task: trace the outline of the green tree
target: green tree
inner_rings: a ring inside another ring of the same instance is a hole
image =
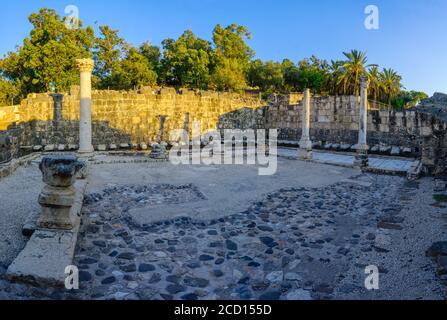
[[[9,52],[5,58],[0,61],[0,71],[3,76],[14,84],[18,89],[20,98],[24,97],[29,93],[35,93],[52,91],[57,92],[66,91],[71,85],[79,82],[79,74],[75,64],[75,59],[91,57],[91,52],[94,42],[94,32],[91,27],[83,28],[79,21],[79,29],[71,29],[66,26],[63,19],[53,10],[45,8],[30,15],[29,20],[32,25],[32,29],[29,36],[24,39],[22,46],[18,46],[16,52]]]
[[[169,85],[203,89],[207,89],[210,81],[210,70],[212,67],[213,54],[211,44],[207,41],[196,37],[191,30],[187,30],[177,40],[169,39],[164,40],[163,44],[162,75],[163,82]]]
[[[149,61],[144,55],[140,53],[138,49],[133,47],[128,47],[126,50],[126,57],[114,67],[111,77],[111,88],[118,90],[129,90],[143,86],[152,86],[157,84],[157,75]]]
[[[305,59],[299,62],[297,83],[297,87],[298,91],[302,91],[307,88],[313,92],[319,94],[326,94],[326,86],[328,79],[329,75],[326,69],[322,68],[322,61],[316,60],[314,56],[313,58],[309,59]]]
[[[429,98],[428,97],[427,93],[416,91],[408,91],[402,90],[397,96],[392,99],[392,106],[397,109],[410,108],[415,107],[421,100]]]
[[[299,74],[299,70],[297,66],[290,60],[288,59],[284,59],[282,63],[282,67],[284,80],[284,88],[286,92],[297,91],[298,89]]]
[[[213,36],[215,65],[214,71],[212,75],[212,81],[213,87],[219,90],[228,90],[239,91],[247,88],[247,78],[251,60],[254,55],[254,51],[246,44],[246,39],[250,39],[251,35],[247,28],[243,26],[233,24],[225,28],[220,25],[216,26],[213,32]]]
[[[377,101],[378,99],[382,94],[383,89],[383,85],[381,81],[380,72],[378,66],[372,66],[368,71],[368,77],[370,82],[369,87],[369,93],[372,97],[374,101]]]
[[[385,68],[380,74],[380,80],[382,84],[383,92],[387,102],[390,107],[392,106],[392,99],[398,95],[400,91],[402,86],[401,83],[401,77],[397,72],[390,68]]]
[[[20,102],[20,99],[18,99],[19,95],[19,93],[17,89],[13,83],[4,79],[0,78],[0,106],[3,106],[12,105]]]
[[[157,46],[152,45],[148,42],[145,42],[140,46],[139,51],[148,61],[150,66],[150,69],[157,73],[157,75],[160,75],[161,69],[161,51],[159,47]]]
[[[269,61],[264,63],[259,59],[252,62],[248,75],[249,82],[250,86],[260,88],[264,92],[270,93],[283,91],[284,87],[284,76],[282,64],[277,62]]]
[[[95,61],[95,68],[93,74],[98,80],[96,86],[101,89],[113,88],[117,86],[115,82],[117,77],[113,74],[120,68],[121,59],[122,60],[126,53],[126,41],[118,35],[119,31],[111,29],[109,26],[100,26],[100,37],[95,39],[95,43],[93,56]]]
[[[348,53],[345,52],[343,53],[348,60],[344,63],[343,68],[344,71],[342,76],[339,81],[343,84],[343,94],[352,93],[357,96],[359,95],[360,87],[360,82],[361,76],[366,74],[366,69],[374,65],[367,65],[368,60],[365,52],[360,51],[356,50],[352,50]]]

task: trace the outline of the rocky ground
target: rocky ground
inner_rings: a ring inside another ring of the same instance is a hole
[[[79,238],[75,261],[80,270],[81,289],[77,291],[45,290],[0,280],[0,298],[73,299],[268,299],[300,300],[319,299],[444,299],[446,291],[437,275],[435,262],[424,255],[431,242],[446,240],[446,210],[444,204],[433,201],[433,181],[429,177],[417,182],[408,182],[405,178],[367,174],[361,174],[330,186],[314,188],[285,188],[271,193],[250,205],[242,212],[222,215],[219,219],[196,221],[188,217],[141,225],[128,214],[129,210],[136,207],[149,208],[155,206],[176,204],[180,211],[183,203],[206,201],[206,196],[193,184],[181,185],[159,184],[108,186],[101,191],[87,195],[83,211],[83,224]],[[369,291],[364,288],[365,268],[369,265],[376,265],[380,272],[379,290]]]

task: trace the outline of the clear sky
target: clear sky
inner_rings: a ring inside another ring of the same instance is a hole
[[[254,36],[249,43],[256,53],[256,57],[265,60],[281,60],[286,57],[296,61],[314,54],[321,58],[330,59],[341,59],[343,51],[355,49],[367,51],[369,62],[393,68],[403,76],[403,85],[410,90],[422,90],[431,95],[435,91],[447,92],[447,0],[14,0],[0,0],[1,9],[0,30],[0,56],[14,49],[31,30],[27,18],[29,14],[43,7],[55,8],[63,16],[66,5],[76,5],[80,11],[80,17],[85,25],[99,26],[105,24],[120,30],[122,37],[136,45],[148,40],[154,44],[159,45],[163,39],[169,37],[176,38],[186,29],[192,29],[198,36],[210,40],[213,27],[219,23],[223,25],[235,23],[247,26]],[[368,30],[364,27],[365,7],[370,4],[378,6],[380,22],[379,30]]]

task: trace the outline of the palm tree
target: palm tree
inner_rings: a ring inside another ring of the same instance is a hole
[[[348,59],[343,65],[344,72],[339,82],[343,82],[343,93],[346,94],[348,89],[351,89],[357,97],[359,94],[360,80],[362,75],[367,74],[366,69],[375,65],[367,65],[367,58],[366,53],[361,51],[356,50],[352,50],[348,53],[344,52],[345,57]]]
[[[343,71],[342,66],[343,66],[343,62],[341,61],[337,61],[331,60],[331,62],[328,67],[328,68],[330,75],[328,78],[328,91],[332,94],[336,96],[340,93],[339,81]]]
[[[393,98],[394,97],[399,93],[402,87],[401,82],[401,77],[397,72],[390,68],[385,68],[380,74],[380,81],[382,85],[385,97],[386,96],[389,107],[391,107],[391,102]]]
[[[372,66],[368,71],[368,76],[370,81],[370,85],[369,87],[371,96],[372,96],[374,101],[377,101],[377,98],[380,97],[382,89],[382,85],[380,77],[380,72],[377,66]]]

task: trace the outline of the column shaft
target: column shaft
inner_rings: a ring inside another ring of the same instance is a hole
[[[81,59],[77,61],[80,72],[80,121],[79,144],[79,153],[89,153],[93,152],[92,139],[92,127],[91,104],[91,73],[93,69],[93,61],[90,59]]]
[[[367,144],[367,127],[368,105],[368,90],[369,82],[367,77],[363,75],[362,79],[361,90],[360,104],[359,117],[359,135],[358,139],[357,152],[354,164],[355,166],[360,168],[368,166],[368,150],[369,148]]]
[[[312,158],[312,143],[310,139],[310,90],[306,89],[304,92],[303,102],[302,121],[302,136],[299,144],[300,147],[299,154],[300,159],[309,160]]]

